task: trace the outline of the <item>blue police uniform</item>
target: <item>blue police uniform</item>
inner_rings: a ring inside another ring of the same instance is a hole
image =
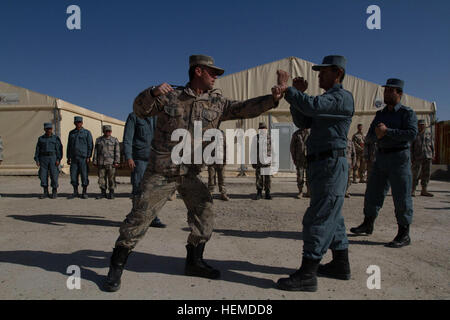
[[[138,117],[132,111],[129,115],[126,121],[123,138],[124,153],[126,160],[133,159],[136,166],[131,174],[132,192],[133,196],[139,194],[139,185],[142,179],[148,164],[151,150],[151,142],[152,142],[156,125],[156,117],[149,117],[142,119]]]
[[[367,139],[370,143],[377,142],[378,148],[374,165],[370,175],[365,195],[364,208],[364,215],[375,219],[379,211],[383,204],[389,185],[391,186],[395,209],[395,214],[399,225],[405,226],[411,224],[413,215],[413,208],[411,195],[412,183],[412,177],[409,145],[415,138],[418,132],[417,125],[417,118],[415,112],[410,108],[399,103],[393,109],[393,111],[389,111],[387,107],[377,112],[367,135]],[[386,134],[382,139],[378,140],[375,133],[375,129],[379,123],[384,123],[388,129]]]
[[[354,100],[352,94],[348,91],[344,90],[340,84],[336,84],[321,96],[313,97],[301,92],[292,87],[288,88],[285,98],[290,104],[290,108],[293,120],[297,127],[311,128],[307,143],[308,175],[310,179],[310,205],[303,218],[303,237],[304,243],[303,256],[310,259],[320,260],[329,248],[333,250],[343,250],[348,248],[348,241],[342,211],[348,176],[348,164],[345,155],[345,150],[347,146],[347,137],[354,110]]]
[[[39,176],[41,183],[41,187],[46,188],[48,187],[48,177],[50,172],[51,185],[53,189],[58,189],[58,184],[59,168],[56,164],[56,162],[60,162],[62,158],[63,150],[62,144],[59,137],[53,134],[49,136],[45,134],[38,138],[35,151],[34,159],[36,163],[39,163]]]
[[[89,185],[88,174],[88,165],[86,161],[87,159],[92,157],[93,149],[93,139],[90,131],[86,129],[82,128],[80,130],[74,129],[70,131],[68,139],[67,154],[67,158],[71,160],[70,169],[71,183],[74,187],[78,187],[78,175],[81,175],[81,182],[83,187],[87,187]]]

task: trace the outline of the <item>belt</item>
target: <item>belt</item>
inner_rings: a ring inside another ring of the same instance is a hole
[[[50,156],[55,155],[55,152],[40,152],[39,155],[42,156]]]
[[[345,149],[338,149],[336,150],[329,150],[318,153],[313,154],[309,155],[306,156],[307,161],[310,162],[318,161],[323,160],[328,158],[332,158],[345,157],[346,155]]]
[[[410,148],[408,147],[400,147],[396,148],[378,148],[378,151],[383,154],[386,154],[396,152],[402,151]]]

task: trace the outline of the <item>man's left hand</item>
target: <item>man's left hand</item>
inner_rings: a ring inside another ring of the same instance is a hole
[[[375,133],[378,139],[382,139],[386,134],[388,129],[384,123],[380,123],[375,129]]]

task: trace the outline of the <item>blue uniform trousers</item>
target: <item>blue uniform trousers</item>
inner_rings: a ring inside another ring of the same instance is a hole
[[[58,166],[56,164],[57,159],[55,155],[51,155],[53,156],[40,156],[39,159],[39,176],[41,183],[41,187],[48,187],[48,178],[50,172],[50,174],[51,184],[52,188],[58,188],[58,184],[59,170]]]
[[[81,182],[82,186],[89,186],[88,172],[89,174],[88,165],[86,162],[87,158],[77,157],[71,159],[70,171],[71,183],[74,187],[78,187],[79,184],[78,179],[79,174],[81,177]]]
[[[140,160],[134,160],[136,166],[134,170],[131,173],[132,194],[135,195],[139,194],[140,189],[139,187],[147,167],[148,163],[148,161]]]

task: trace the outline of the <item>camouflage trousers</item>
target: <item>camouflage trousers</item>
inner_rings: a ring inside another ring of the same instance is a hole
[[[428,184],[430,179],[431,173],[431,169],[432,159],[423,159],[421,160],[417,160],[412,163],[413,185],[413,190],[415,190],[418,184],[419,178],[421,181],[421,186],[425,188]]]
[[[99,165],[98,168],[98,182],[101,189],[107,189],[108,186],[110,190],[114,190],[116,186],[115,176],[116,170],[113,165]]]
[[[121,246],[133,249],[136,245],[145,235],[151,223],[168,200],[169,197],[177,190],[181,196],[188,210],[187,216],[187,221],[191,231],[188,237],[187,242],[195,246],[209,240],[212,234],[214,222],[213,203],[212,197],[205,183],[200,179],[199,175],[190,173],[185,176],[167,177],[146,169],[141,185],[141,193],[139,194],[131,211],[121,225],[119,230],[120,234],[116,242],[116,246]]]
[[[297,185],[300,192],[302,190],[305,183],[305,181],[308,186],[308,181],[306,176],[307,170],[307,165],[306,160],[304,165],[296,165],[297,177]]]
[[[261,172],[261,167],[257,167],[255,172],[256,180],[256,186],[257,190],[261,190],[263,189],[266,191],[270,191],[271,187],[271,175],[262,175]]]
[[[224,166],[222,165],[211,165],[209,166],[208,167],[208,188],[212,193],[214,190],[214,188],[217,182],[218,184],[219,189],[220,193],[226,193],[226,191],[224,179]],[[216,182],[216,175],[217,176],[217,181]]]
[[[364,176],[366,168],[366,163],[363,154],[358,154],[357,152],[356,156],[356,160],[355,164],[353,168],[353,180],[355,181],[357,176],[358,176],[360,180],[364,179]]]

